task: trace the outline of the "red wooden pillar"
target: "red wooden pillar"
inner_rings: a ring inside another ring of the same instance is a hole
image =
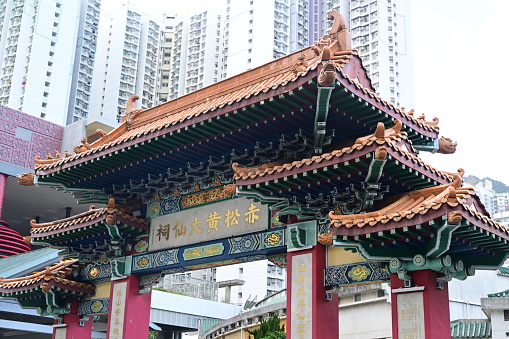
[[[55,322],[52,338],[55,339],[88,339],[92,337],[92,333],[93,317],[91,317],[86,321],[82,321],[78,313],[79,302],[77,299],[73,299],[71,306],[71,312],[62,316],[62,323]]]
[[[309,249],[287,253],[287,300],[286,337],[294,339],[310,339],[314,338],[329,339],[339,339],[338,297],[335,293],[328,301],[324,284],[324,270],[326,267],[326,249],[324,245],[319,244]]]
[[[112,339],[132,339],[147,338],[149,331],[150,312],[151,292],[142,294],[139,293],[139,276],[132,274],[127,277],[128,278],[112,281],[110,293],[110,303],[108,315],[108,321],[107,338]]]
[[[413,286],[408,288],[404,288],[404,281],[399,279],[397,274],[391,273],[391,285],[392,293],[391,297],[392,317],[392,339],[402,339],[408,337],[419,339],[447,339],[451,337],[448,285],[445,281],[439,289],[436,278],[440,276],[437,272],[430,270],[420,270],[411,272]]]

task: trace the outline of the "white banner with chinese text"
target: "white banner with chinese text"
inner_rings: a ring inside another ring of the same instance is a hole
[[[296,255],[292,257],[292,264],[291,281],[292,285],[291,292],[291,338],[312,339],[312,315],[313,305],[312,294],[313,290],[312,273],[312,252],[300,255]]]

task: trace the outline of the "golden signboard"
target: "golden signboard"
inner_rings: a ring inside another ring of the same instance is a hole
[[[242,234],[264,230],[268,228],[269,222],[269,216],[268,207],[258,202],[244,198],[236,198],[190,209],[157,217],[151,219],[149,251],[183,246],[213,240],[221,239]]]

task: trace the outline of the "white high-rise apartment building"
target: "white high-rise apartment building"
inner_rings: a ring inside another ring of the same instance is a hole
[[[227,11],[224,36],[222,78],[229,77],[313,44],[331,29],[332,21],[327,19],[327,14],[332,11],[339,11],[345,18],[352,37],[352,47],[357,49],[365,67],[370,74],[374,87],[383,98],[398,106],[412,107],[414,102],[413,91],[413,76],[409,2],[405,0],[284,0],[227,0]]]
[[[349,11],[349,28],[352,38],[352,47],[357,49],[365,67],[369,73],[374,87],[382,97],[399,107],[403,106],[412,107],[414,103],[413,83],[412,48],[409,1],[403,0],[351,0]]]
[[[81,19],[79,24],[72,79],[69,105],[66,125],[83,118],[88,117],[89,113],[92,78],[95,62],[95,55],[97,48],[97,40],[99,24],[101,0],[87,0],[82,2],[80,14]]]
[[[78,0],[74,1],[52,0],[0,0],[0,57],[1,63],[0,86],[0,105],[4,105],[47,120],[63,125],[77,117],[86,116],[90,92],[89,84],[94,64],[94,50],[99,21],[101,0]]]
[[[132,94],[138,94],[140,98],[138,105],[143,109],[151,108],[155,103],[159,45],[161,30],[156,20],[142,12],[131,4],[124,4],[113,13],[102,18],[102,25],[98,40],[97,62],[92,83],[91,113],[102,116],[114,121],[119,122],[125,111],[127,100]]]
[[[173,54],[172,58],[169,94],[169,99],[173,99],[201,88],[218,81],[220,77],[221,21],[221,15],[217,12],[212,10],[208,10],[193,15],[178,22],[174,28],[173,49]]]
[[[171,62],[173,51],[174,29],[176,18],[175,16],[165,15],[164,17],[160,47],[159,60],[159,70],[157,92],[157,103],[159,104],[168,101],[170,84],[171,68]]]

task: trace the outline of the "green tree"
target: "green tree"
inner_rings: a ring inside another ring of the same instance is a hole
[[[262,318],[259,329],[249,330],[248,329],[248,333],[254,337],[254,339],[285,339],[286,337],[285,329],[284,325],[279,326],[280,322],[280,317],[276,314],[270,318],[266,321]]]

